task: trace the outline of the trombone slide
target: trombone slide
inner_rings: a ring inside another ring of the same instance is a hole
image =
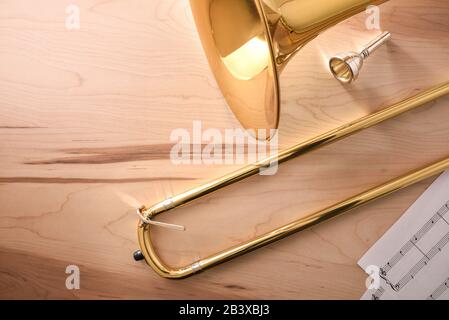
[[[438,162],[395,179],[340,202],[334,205],[309,215],[243,243],[200,260],[192,264],[179,268],[173,268],[165,264],[159,257],[154,248],[151,238],[151,225],[147,223],[140,223],[138,227],[138,237],[142,255],[146,262],[162,277],[173,279],[185,278],[198,272],[229,260],[278,240],[365,204],[442,172],[449,168],[449,157]],[[170,198],[149,208],[143,207],[139,211],[145,219],[151,219],[160,214],[258,173],[260,169],[268,165],[273,161],[283,162],[339,140],[357,132],[392,118],[430,102],[449,93],[449,81],[413,96],[373,114],[369,115],[285,150],[274,156],[236,171],[225,176]]]

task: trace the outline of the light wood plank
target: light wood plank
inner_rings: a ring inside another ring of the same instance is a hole
[[[132,261],[132,252],[136,247],[136,216],[118,194],[126,194],[141,203],[152,203],[230,171],[239,166],[173,166],[168,158],[171,147],[170,134],[176,128],[191,128],[193,120],[201,120],[204,128],[235,128],[239,126],[223,99],[209,69],[194,26],[187,0],[76,0],[1,0],[0,8],[0,298],[134,298],[138,299],[195,298],[235,298],[294,299],[341,298],[358,299],[364,291],[365,273],[356,266],[357,260],[396,220],[430,183],[432,179],[339,218],[186,280],[174,282],[160,279],[148,266]],[[443,98],[420,109],[285,165],[272,177],[256,177],[160,218],[188,227],[185,233],[156,229],[155,236],[157,246],[166,262],[178,265],[189,262],[269,230],[395,176],[449,155],[449,98]],[[344,87],[337,83],[326,69],[327,58],[337,52],[356,48],[373,38],[376,32],[365,30],[363,13],[326,32],[301,51],[282,74],[282,114],[280,137],[282,148],[379,109],[449,78],[449,3],[445,0],[394,0],[382,6],[382,26],[393,33],[393,42],[369,58],[356,85]],[[64,24],[66,5],[77,3],[81,9],[81,30],[68,32]],[[65,266],[75,264],[81,267],[81,291],[70,291],[65,288]]]

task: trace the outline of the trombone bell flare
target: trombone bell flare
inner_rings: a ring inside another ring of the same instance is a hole
[[[289,60],[305,45],[327,29],[352,16],[365,10],[367,6],[380,4],[389,0],[341,0],[335,1],[321,0],[189,0],[199,35],[211,69],[229,106],[244,128],[256,130],[261,129],[269,130],[278,128],[280,109],[280,94],[279,77]],[[263,138],[269,138],[268,134]]]

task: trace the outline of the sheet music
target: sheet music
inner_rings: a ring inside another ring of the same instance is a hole
[[[374,288],[368,290],[361,299],[412,299],[449,300],[449,171],[439,177],[387,232],[360,260],[358,264],[366,271],[375,269],[379,271],[377,283],[373,282]]]

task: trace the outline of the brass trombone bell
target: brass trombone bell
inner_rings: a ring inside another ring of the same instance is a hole
[[[366,9],[368,5],[382,4],[388,0],[340,0],[336,1],[322,0],[190,0],[191,7],[201,41],[211,68],[227,103],[244,128],[249,129],[274,129],[278,128],[280,109],[280,97],[279,76],[291,58],[306,44],[328,28]]]

